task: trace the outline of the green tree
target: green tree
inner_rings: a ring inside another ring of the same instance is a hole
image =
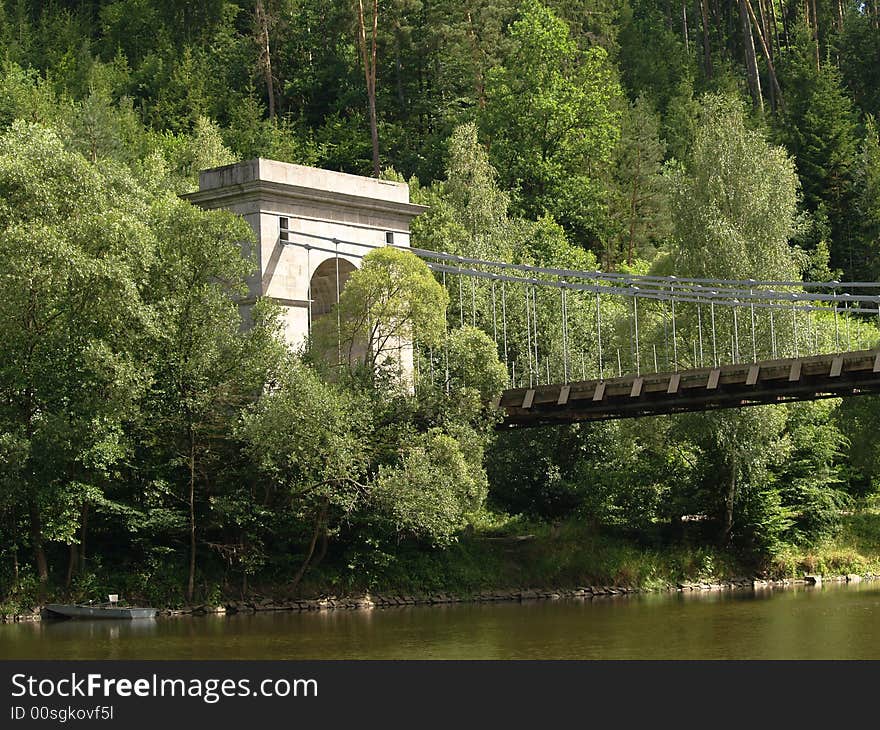
[[[231,107],[228,114],[228,122],[224,137],[227,145],[242,159],[266,156],[271,148],[274,140],[275,132],[275,126],[273,122],[264,118],[265,114],[265,108],[261,101],[257,99],[249,89],[247,93],[239,95]]]
[[[438,344],[445,330],[447,294],[424,263],[413,254],[399,249],[384,247],[372,251],[364,257],[362,267],[351,274],[340,295],[338,304],[330,314],[317,320],[312,334],[317,352],[322,354],[337,353],[341,362],[354,369],[362,366],[372,379],[379,368],[398,368],[401,364],[398,357],[401,348],[415,341],[426,344]]]
[[[151,108],[153,120],[160,126],[178,132],[188,130],[200,116],[209,116],[211,111],[211,101],[207,87],[209,74],[206,56],[199,48],[187,46],[179,56],[174,56],[170,59],[171,67],[167,77],[161,81]]]
[[[855,252],[851,268],[853,275],[860,279],[875,280],[880,276],[880,138],[875,120],[868,116],[865,125],[865,135],[854,173],[854,186],[855,192],[853,208],[856,215],[855,230],[853,234],[856,240],[853,246]]]
[[[639,98],[628,109],[623,118],[620,140],[615,154],[613,218],[619,231],[614,240],[614,251],[610,246],[604,257],[605,269],[611,269],[622,259],[631,267],[636,257],[649,260],[654,249],[659,248],[670,227],[667,193],[662,174],[665,146],[659,137],[659,120],[647,100]]]
[[[138,291],[155,248],[155,238],[143,221],[147,216],[143,197],[130,177],[115,167],[103,172],[67,149],[57,135],[44,127],[17,121],[0,137],[0,245],[3,259],[3,285],[0,295],[0,337],[3,353],[0,364],[0,431],[19,458],[3,461],[4,479],[19,483],[21,511],[27,515],[30,543],[40,581],[46,582],[50,573],[44,545],[46,538],[74,544],[81,510],[106,480],[109,469],[125,455],[122,423],[133,415],[144,381],[135,360],[133,345],[149,318]]]
[[[840,403],[832,401],[794,404],[788,408],[788,430],[791,448],[779,470],[779,490],[784,504],[791,508],[793,524],[788,538],[799,544],[814,544],[819,540],[833,535],[840,523],[841,510],[849,506],[848,496],[843,490],[843,454],[849,443],[834,417]]]
[[[875,395],[864,397],[843,399],[836,415],[836,422],[847,441],[847,490],[852,494],[861,497],[877,493],[880,489],[880,449],[873,434],[880,424],[878,401]]]
[[[694,97],[694,83],[690,77],[685,77],[679,81],[674,92],[669,100],[661,120],[662,136],[667,146],[669,157],[679,160],[687,159],[696,130],[697,122],[700,112],[700,104]]]
[[[243,412],[239,432],[259,469],[269,481],[275,497],[272,502],[276,509],[297,525],[309,525],[308,545],[304,557],[289,586],[294,590],[314,560],[317,541],[322,540],[321,558],[326,550],[328,535],[339,529],[339,521],[350,516],[369,494],[369,487],[365,484],[369,460],[363,437],[370,420],[354,396],[340,387],[322,382],[315,371],[297,361],[290,361],[283,369],[275,385]]]
[[[598,480],[594,473],[601,468],[607,468],[604,433],[602,429],[586,424],[575,424],[570,426],[550,427],[535,429],[513,429],[502,431],[487,450],[487,470],[490,487],[489,502],[494,509],[541,519],[562,519],[583,512],[599,517],[604,516],[600,503],[604,501],[596,496]],[[590,500],[592,509],[584,507]],[[616,473],[608,477],[613,480]]]
[[[5,61],[0,68],[0,127],[8,127],[16,118],[47,126],[51,126],[68,113],[70,105],[68,100],[58,98],[50,84],[44,80],[32,69],[26,70],[17,64]]]
[[[678,92],[680,82],[691,75],[693,58],[688,55],[680,33],[681,7],[678,7],[674,25],[668,21],[669,6],[662,3],[643,0],[639,2],[621,2],[620,17],[618,21],[620,52],[618,56],[622,79],[633,99],[644,95],[652,98],[660,109],[665,111]]]
[[[791,524],[791,512],[783,507],[774,483],[774,469],[784,462],[788,451],[785,435],[787,414],[783,406],[766,406],[682,417],[682,429],[704,454],[700,469],[703,473],[698,493],[690,502],[696,513],[707,514],[718,527],[718,543],[737,546],[748,556],[766,556],[778,548]]]
[[[434,545],[445,546],[454,541],[456,533],[466,526],[469,518],[483,505],[487,491],[485,475],[482,468],[469,463],[458,441],[449,435],[432,431],[415,439],[406,446],[399,464],[391,467],[380,467],[373,495],[376,504],[390,514],[398,532],[430,540]]]
[[[804,201],[810,211],[824,211],[829,218],[834,239],[831,251],[833,265],[851,269],[851,236],[849,208],[852,191],[852,176],[857,156],[856,122],[851,101],[843,89],[839,72],[833,64],[827,62],[818,69],[802,39],[782,64],[783,74],[787,82],[786,104],[780,136],[795,159],[803,189]]]
[[[496,343],[484,332],[472,326],[466,325],[449,333],[444,346],[449,365],[449,386],[457,388],[470,388],[476,390],[484,401],[488,401],[501,393],[508,383],[509,377],[505,365],[498,360],[498,349]]]
[[[783,149],[768,144],[764,135],[747,127],[740,102],[727,97],[711,95],[704,98],[699,126],[688,163],[672,169],[669,174],[673,227],[672,268],[677,275],[712,278],[793,280],[799,278],[799,263],[788,242],[798,229],[798,179],[792,161]]]
[[[508,212],[511,197],[500,186],[495,168],[491,165],[486,148],[479,142],[476,124],[468,123],[456,127],[448,141],[449,153],[444,181],[436,182],[429,188],[423,190],[414,180],[410,184],[412,198],[428,206],[429,210],[412,222],[413,245],[432,250],[494,260],[509,260],[512,255],[511,239],[513,231]]]
[[[706,96],[691,155],[686,165],[673,169],[670,174],[673,231],[671,263],[676,275],[703,278],[797,280],[801,264],[788,242],[798,228],[798,182],[792,161],[781,148],[770,146],[762,133],[747,128],[740,101],[716,95]],[[719,539],[722,543],[734,540],[759,552],[775,549],[790,524],[773,485],[773,469],[784,456],[785,409],[775,407],[762,407],[683,417],[684,429],[703,451],[711,467],[706,466],[705,509],[719,523]],[[696,313],[682,318],[681,331],[685,341],[696,340]],[[720,342],[727,342],[734,323],[720,318],[717,327]],[[719,491],[715,480],[721,478],[723,486]]]
[[[496,170],[490,165],[488,153],[479,142],[477,125],[472,122],[456,127],[449,141],[449,157],[446,169],[446,182],[443,189],[468,234],[472,239],[497,233],[499,228],[506,223],[509,203],[509,195],[498,187]]]
[[[219,127],[211,120],[205,117],[198,117],[191,133],[180,139],[182,143],[171,161],[174,170],[187,181],[186,192],[198,189],[198,172],[209,168],[217,167],[234,163],[236,159],[232,152],[225,146]]]
[[[118,159],[128,159],[137,149],[136,139],[143,130],[130,104],[128,98],[117,106],[105,92],[92,92],[76,107],[71,120],[72,139],[75,146],[89,161],[96,162],[99,158],[110,157]]]
[[[854,103],[863,113],[880,117],[880,68],[871,60],[880,57],[880,36],[878,32],[876,8],[872,17],[867,6],[850,8],[845,20],[843,33],[835,50],[839,53],[841,73],[843,81],[850,93]]]
[[[479,116],[494,164],[506,188],[515,190],[515,202],[520,211],[532,218],[549,212],[583,243],[594,243],[601,235],[605,212],[603,180],[610,166],[619,131],[616,101],[621,93],[604,49],[595,47],[582,51],[571,38],[567,24],[537,0],[527,0],[510,30],[511,46],[502,65],[491,70],[486,83],[487,103]]]
[[[193,600],[197,565],[198,523],[209,485],[231,435],[235,415],[263,388],[275,351],[275,320],[256,309],[253,326],[245,331],[235,297],[246,293],[245,279],[253,265],[241,255],[241,244],[254,236],[244,220],[227,212],[205,212],[169,194],[154,201],[150,215],[159,242],[145,293],[154,311],[154,326],[144,356],[155,378],[145,401],[141,439],[152,447],[147,464],[152,484],[168,484],[173,498],[186,509],[188,564],[186,599]]]

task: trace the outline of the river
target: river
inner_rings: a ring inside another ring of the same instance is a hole
[[[697,593],[656,594],[516,603],[462,604],[387,609],[169,618],[135,621],[47,622],[0,625],[0,659],[379,659],[880,659],[880,582],[859,584]]]

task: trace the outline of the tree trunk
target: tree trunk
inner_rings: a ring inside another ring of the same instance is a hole
[[[475,67],[475,89],[478,101],[479,108],[483,109],[486,103],[485,92],[485,82],[483,66],[479,45],[474,28],[471,12],[468,10],[466,15],[468,23],[468,35],[471,45],[472,54]]]
[[[760,24],[760,28],[761,34],[769,50],[771,58],[773,54],[773,44],[772,37],[770,34],[770,26],[768,20],[768,15],[765,0],[758,0],[758,9]]]
[[[370,93],[369,104],[371,138],[373,165],[373,171],[374,177],[378,178],[380,174],[379,141],[378,139],[377,116],[376,108],[375,89]]]
[[[772,67],[773,47],[773,41],[770,32],[766,8],[764,0],[758,0],[758,19],[760,23],[755,23],[754,12],[754,8],[752,8],[752,21],[759,29],[759,38],[762,48],[762,52],[769,67]],[[771,109],[774,113],[777,108],[776,88],[777,84],[773,83],[771,77],[771,83],[769,87],[768,92]]]
[[[40,583],[44,585],[48,582],[48,567],[43,542],[41,519],[36,502],[32,499],[29,505],[30,533],[30,537],[37,571]]]
[[[328,548],[329,540],[326,518],[321,531],[321,540],[319,552],[312,563],[313,568],[318,566],[326,556]]]
[[[12,550],[13,566],[13,590],[17,592],[19,587],[19,577],[20,571],[19,567],[18,550],[18,546],[14,545]]]
[[[310,565],[321,530],[324,525],[326,518],[327,507],[325,502],[316,520],[315,527],[308,547],[306,556],[297,573],[292,580],[290,588],[293,592],[298,586]]]
[[[188,497],[189,515],[190,539],[190,552],[189,569],[186,596],[188,602],[192,602],[194,594],[194,583],[196,563],[196,526],[194,505],[195,485],[195,442],[194,435],[190,429],[189,481],[189,493]]]
[[[754,107],[763,114],[763,100],[751,25],[746,0],[739,0],[739,5],[745,53],[745,61],[749,85]]]
[[[709,15],[708,0],[700,0],[704,59],[704,69],[707,79],[711,79],[713,74],[711,54],[711,48],[709,32]]]
[[[633,261],[635,232],[637,205],[639,187],[638,183],[641,173],[641,148],[637,153],[636,165],[637,165],[636,175],[634,179],[630,205],[630,216],[628,238],[627,265],[631,266]]]
[[[732,530],[735,498],[737,486],[737,462],[735,448],[732,446],[730,456],[730,470],[728,490],[725,501],[725,508],[724,523],[719,542],[723,545],[727,543]]]
[[[264,7],[263,0],[256,0],[255,10],[258,33],[258,41],[260,48],[260,65],[262,69],[267,89],[268,110],[269,118],[274,120],[275,114],[275,101],[274,84],[271,61],[269,26],[269,21]]]
[[[687,16],[687,6],[686,1],[682,1],[682,14],[683,34],[686,50],[688,57],[690,53],[689,44],[689,34]]]
[[[816,5],[816,0],[812,0],[813,31],[814,44],[815,50],[815,56],[817,72],[820,72],[820,57],[819,36],[818,19]]]
[[[749,16],[754,24],[759,39],[760,45],[768,67],[768,71],[771,81],[771,88],[779,105],[784,107],[781,88],[779,84],[771,54],[766,42],[765,37],[760,28],[753,9],[749,0],[740,0],[746,6]]]
[[[397,95],[400,113],[403,117],[405,114],[406,102],[403,88],[402,73],[402,64],[400,56],[400,41],[399,36],[396,36],[395,41],[395,68]]]
[[[783,35],[785,42],[786,48],[790,48],[790,42],[788,22],[788,16],[785,7],[781,5],[781,17],[783,29]]]
[[[771,46],[771,55],[775,58],[775,54],[780,50],[780,42],[777,18],[775,11],[775,0],[767,0],[767,5],[769,9],[770,21],[773,34],[773,38],[775,42],[775,51]]]
[[[735,7],[738,3],[738,0],[728,0],[727,6],[730,11],[726,13],[728,22],[727,37],[727,41],[725,44],[725,48],[729,49],[728,58],[732,57],[732,40],[734,36],[735,22],[735,13],[736,15]]]
[[[376,103],[376,72],[377,50],[378,8],[378,0],[373,0],[372,9],[372,35],[369,51],[367,46],[366,27],[363,5],[363,0],[358,0],[358,38],[364,70],[368,100],[374,176],[378,178],[380,174],[380,166]]]
[[[69,546],[69,557],[67,571],[65,579],[65,589],[69,591],[72,579],[76,571],[78,563],[78,552],[76,543],[71,543]]]
[[[79,555],[79,559],[80,563],[79,568],[80,573],[84,573],[86,566],[86,543],[88,516],[88,504],[83,504],[81,515],[81,527]]]

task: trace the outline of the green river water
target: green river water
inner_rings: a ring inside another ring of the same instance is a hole
[[[45,622],[0,625],[0,658],[65,659],[880,659],[880,582],[863,584],[697,593],[658,594],[518,603],[468,604],[388,609],[170,618],[135,621]]]

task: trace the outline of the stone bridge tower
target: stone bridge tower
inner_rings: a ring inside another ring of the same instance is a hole
[[[256,269],[249,281],[249,298],[242,303],[247,306],[261,296],[269,297],[282,306],[285,338],[292,348],[297,348],[306,341],[312,322],[330,311],[337,298],[337,271],[340,288],[371,247],[389,244],[409,246],[410,222],[427,208],[409,202],[409,190],[407,184],[381,180],[259,158],[200,172],[199,190],[186,196],[188,200],[206,209],[224,208],[240,215],[249,223],[256,235]],[[412,371],[411,347],[404,347],[401,353],[403,371]]]

